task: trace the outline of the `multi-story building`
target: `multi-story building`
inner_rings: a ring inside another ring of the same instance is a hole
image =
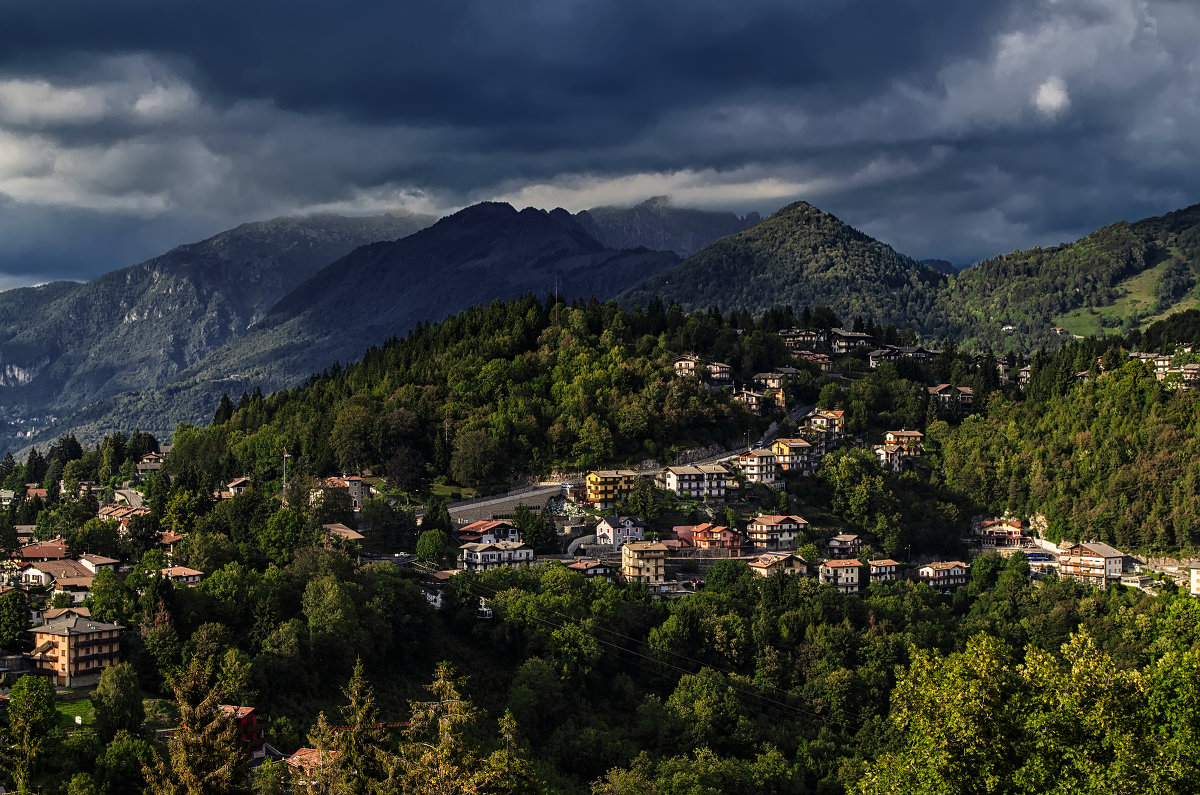
[[[218,708],[232,719],[237,728],[238,740],[249,752],[252,758],[257,756],[259,751],[265,743],[265,730],[267,723],[259,714],[254,707],[219,704]]]
[[[841,438],[844,434],[844,410],[815,410],[809,416],[809,426],[816,430],[832,434],[836,438]]]
[[[746,451],[738,457],[738,467],[749,482],[772,484],[776,481],[777,464],[775,455],[772,451],[762,448]]]
[[[646,523],[640,518],[633,516],[614,516],[602,517],[596,526],[595,536],[597,544],[611,545],[618,548],[624,544],[629,542],[642,540],[647,528]]]
[[[861,552],[863,543],[861,537],[856,534],[840,534],[827,541],[827,549],[831,557],[837,559],[857,558]]]
[[[674,361],[673,366],[676,375],[684,377],[695,377],[699,376],[703,368],[700,358],[694,355],[689,354],[678,357]]]
[[[870,581],[893,581],[899,578],[900,564],[896,561],[889,559],[883,559],[879,560],[869,560],[868,562]]]
[[[698,549],[711,552],[722,551],[732,554],[741,549],[742,540],[738,532],[731,528],[710,523],[703,523],[692,528],[691,540],[693,545]]]
[[[604,509],[610,508],[626,499],[633,491],[637,483],[639,476],[637,472],[630,470],[599,470],[588,473],[585,479],[587,502],[599,508]]]
[[[753,381],[757,384],[765,388],[772,389],[781,389],[786,381],[784,374],[779,372],[763,372],[755,374]]]
[[[937,402],[938,406],[944,409],[956,409],[960,411],[970,411],[973,406],[974,395],[971,387],[954,387],[948,383],[926,388],[930,397]]]
[[[512,541],[502,541],[491,543],[469,543],[461,546],[459,556],[459,568],[470,571],[480,572],[496,568],[526,566],[534,561],[534,550],[524,543]]]
[[[355,512],[360,511],[370,496],[371,487],[362,477],[342,475],[329,478],[325,480],[324,485],[326,489],[345,489],[350,497],[352,508]]]
[[[520,530],[509,522],[496,520],[481,520],[469,523],[455,531],[453,535],[460,545],[468,543],[492,543],[502,541],[522,541]]]
[[[795,549],[798,540],[809,524],[803,518],[793,515],[760,515],[750,522],[747,529],[747,534],[754,547],[771,551]]]
[[[879,461],[880,466],[896,473],[900,472],[903,466],[903,462],[905,457],[903,448],[899,445],[895,444],[874,445],[873,450]]]
[[[729,478],[728,470],[719,465],[700,465],[692,466],[684,465],[667,467],[660,472],[657,478],[657,485],[661,488],[671,491],[681,498],[698,500],[705,499],[724,499]]]
[[[83,687],[97,684],[102,669],[119,662],[122,626],[100,622],[71,612],[43,625],[29,630],[34,636],[34,650],[29,656],[36,673],[49,676],[57,687]]]
[[[919,431],[901,430],[897,431],[886,431],[883,443],[897,445],[901,448],[903,456],[920,456],[923,451],[923,434]]]
[[[981,546],[988,548],[1022,547],[1026,545],[1027,539],[1024,533],[1022,522],[1016,519],[992,519],[981,522],[978,529]]]
[[[829,333],[829,345],[834,354],[846,354],[858,347],[872,344],[872,336],[862,332],[856,332],[838,328],[832,328]]]
[[[1077,544],[1061,551],[1059,555],[1059,569],[1062,576],[1076,579],[1104,590],[1111,580],[1119,579],[1123,570],[1124,554],[1118,550],[1106,544],[1098,542],[1089,542],[1085,544]]]
[[[159,570],[160,576],[171,581],[175,584],[190,587],[197,585],[203,580],[204,574],[202,571],[184,566],[172,566]]]
[[[810,474],[814,469],[812,444],[803,438],[793,437],[776,439],[772,444],[771,449],[776,455],[777,467],[779,471],[803,474]]]
[[[959,561],[949,561],[947,562],[935,562],[921,566],[918,570],[919,579],[937,590],[946,592],[968,584],[970,565]]]
[[[751,390],[744,389],[735,392],[732,398],[733,401],[740,404],[753,411],[758,412],[769,403],[764,394]]]
[[[781,572],[788,575],[807,575],[807,562],[795,554],[783,552],[767,552],[748,562],[751,571],[757,575],[766,578],[777,572]]]
[[[1200,567],[1195,567],[1190,569],[1189,590],[1191,595],[1196,596],[1200,596]]]
[[[657,542],[642,542],[625,543],[621,551],[622,556],[621,567],[622,575],[628,583],[642,583],[653,586],[662,584],[666,581],[665,565],[668,549],[664,544]]]
[[[819,582],[830,585],[843,593],[859,593],[865,583],[864,568],[858,560],[828,560],[820,564],[819,571]]]
[[[721,381],[723,382],[731,380],[731,365],[721,362],[713,362],[708,364],[708,369],[709,377],[714,381]]]

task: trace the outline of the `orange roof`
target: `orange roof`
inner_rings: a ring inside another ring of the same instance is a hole
[[[228,704],[219,704],[218,708],[235,719],[240,719],[244,718],[256,710],[254,707],[227,705]]]
[[[851,559],[849,560],[830,560],[826,561],[821,565],[828,567],[833,567],[837,568],[846,567],[860,567],[863,565],[857,560]]]

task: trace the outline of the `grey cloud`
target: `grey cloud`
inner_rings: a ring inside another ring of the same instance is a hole
[[[915,256],[942,256],[961,263],[1026,245],[1059,242],[1113,220],[1159,213],[1196,199],[1200,145],[1193,133],[1200,121],[1199,8],[1165,0],[1013,0],[985,4],[946,0],[649,3],[639,0],[450,2],[421,4],[229,3],[64,0],[53,4],[5,4],[0,10],[0,187],[9,218],[22,217],[21,256],[0,254],[0,270],[29,274],[43,245],[43,269],[88,275],[101,265],[69,265],[72,247],[38,232],[69,218],[80,251],[106,250],[132,261],[155,254],[168,233],[179,243],[245,220],[314,208],[377,210],[391,201],[427,211],[494,197],[561,203],[572,208],[674,192],[679,202],[768,212],[793,199],[808,199]]]

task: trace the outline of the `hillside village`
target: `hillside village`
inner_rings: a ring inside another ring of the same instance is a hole
[[[972,516],[957,524],[957,537],[936,545],[858,530],[809,499],[828,459],[868,467],[852,477],[927,478],[932,468],[927,432],[931,423],[962,422],[984,408],[975,398],[978,384],[994,391],[1031,389],[1033,364],[953,354],[952,381],[931,380],[919,388],[925,429],[866,424],[861,410],[831,407],[860,383],[907,366],[910,374],[931,374],[947,353],[913,344],[889,343],[835,326],[827,330],[784,328],[774,333],[780,352],[768,369],[753,372],[688,352],[667,362],[672,377],[745,411],[758,422],[739,447],[686,450],[677,464],[591,469],[570,477],[430,506],[413,514],[414,534],[398,546],[376,517],[403,507],[385,479],[368,473],[287,474],[264,495],[256,478],[243,474],[204,492],[185,492],[191,515],[224,512],[265,498],[287,515],[297,508],[318,523],[293,541],[364,566],[393,568],[419,589],[427,606],[447,616],[462,615],[464,594],[475,601],[470,613],[480,625],[499,620],[496,593],[480,590],[477,579],[503,572],[566,570],[586,581],[636,589],[653,602],[697,599],[710,588],[709,573],[742,566],[754,579],[793,578],[847,597],[869,599],[879,586],[917,585],[948,598],[971,585],[976,562],[1019,557],[1030,581],[1066,580],[1104,591],[1120,586],[1155,594],[1169,581],[1200,597],[1200,563],[1141,565],[1137,558],[1099,540],[1047,538],[1044,517]],[[179,521],[179,495],[165,503],[166,486],[191,475],[175,466],[175,450],[141,434],[121,462],[109,446],[66,463],[53,460],[46,479],[0,490],[0,499],[14,520],[11,549],[0,567],[0,606],[8,607],[7,641],[0,664],[0,709],[13,682],[26,673],[45,678],[64,700],[97,688],[107,670],[144,655],[153,624],[121,623],[113,598],[155,603],[172,591],[206,591],[209,578],[230,576]],[[218,706],[238,726],[239,752],[252,767],[282,765],[290,781],[312,780],[326,763],[318,747],[272,731],[270,718],[254,700]],[[1128,361],[1144,363],[1164,386],[1187,392],[1194,384],[1188,345],[1170,355],[1129,352]],[[1075,384],[1102,378],[1122,363],[1108,356],[1069,376]],[[108,478],[95,476],[77,463],[105,458]],[[160,724],[154,741],[167,748],[178,727]],[[40,454],[34,451],[24,471],[30,472]]]

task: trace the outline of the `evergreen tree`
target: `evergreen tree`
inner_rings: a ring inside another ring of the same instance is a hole
[[[219,707],[219,690],[213,686],[213,678],[209,670],[201,664],[195,663],[182,670],[171,685],[180,712],[179,727],[169,741],[166,756],[157,758],[153,765],[146,765],[143,771],[147,782],[147,792],[153,795],[239,795],[250,792],[248,785],[248,760],[240,744],[236,725],[231,716]]]

